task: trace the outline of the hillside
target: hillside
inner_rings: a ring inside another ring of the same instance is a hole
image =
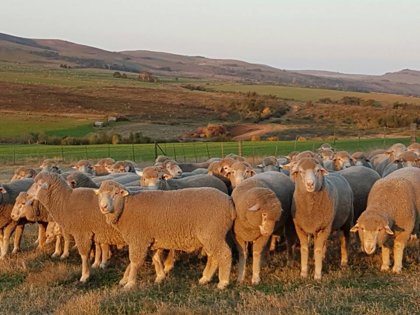
[[[142,50],[114,52],[61,40],[49,39],[29,39],[0,33],[0,62],[45,65],[52,67],[58,67],[63,64],[73,68],[96,68],[132,72],[149,71],[156,75],[173,78],[178,77],[211,80],[225,80],[246,83],[259,83],[304,87],[322,88],[366,92],[378,92],[420,96],[420,71],[404,70],[394,73],[388,73],[381,76],[353,75],[322,71],[287,71],[264,65],[248,63],[243,61],[223,59],[212,59],[199,56],[185,56],[167,53]]]

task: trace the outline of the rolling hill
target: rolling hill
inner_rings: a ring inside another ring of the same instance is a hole
[[[223,80],[256,84],[260,83],[304,87],[323,88],[353,91],[391,93],[420,96],[420,71],[406,69],[395,73],[387,73],[380,76],[358,75],[345,74],[325,71],[292,71],[279,69],[265,65],[255,64],[237,60],[219,59],[212,59],[199,56],[185,56],[167,53],[142,50],[113,52],[61,40],[51,39],[29,39],[0,33],[0,63],[11,63],[34,64],[54,67],[58,67],[63,64],[73,68],[95,68],[138,73],[142,71],[149,71],[158,76],[177,77],[211,80]]]

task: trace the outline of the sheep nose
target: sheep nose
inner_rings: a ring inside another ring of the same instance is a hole
[[[365,244],[364,247],[366,254],[371,255],[369,254],[373,254],[376,248],[374,245],[369,244]]]
[[[108,206],[108,204],[104,202],[101,202],[100,204],[100,208],[103,210],[107,210]]]
[[[312,180],[307,180],[306,183],[307,187],[312,188],[313,188],[314,184],[314,181]]]

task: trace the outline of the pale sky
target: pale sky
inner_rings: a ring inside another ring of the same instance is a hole
[[[0,0],[0,32],[28,38],[57,38],[114,51],[142,49],[189,55],[197,55],[213,58],[236,59],[268,65],[283,69],[296,69],[327,70],[351,73],[382,74],[407,68],[420,70],[420,0],[223,0],[117,0]]]

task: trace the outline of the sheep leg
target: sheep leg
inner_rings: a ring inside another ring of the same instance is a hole
[[[15,231],[14,241],[14,245],[13,249],[12,254],[15,254],[20,251],[20,246],[24,229],[24,225],[22,224],[18,224]]]
[[[70,235],[64,232],[63,231],[64,245],[63,253],[60,258],[60,259],[64,259],[69,257],[70,245]]]
[[[101,261],[100,268],[104,269],[107,265],[110,258],[110,248],[109,244],[101,244],[102,259]]]
[[[241,238],[237,235],[235,235],[235,242],[239,255],[238,276],[237,282],[242,284],[244,280],[246,275],[246,264],[248,253],[247,248],[248,243]]]
[[[55,250],[51,257],[54,258],[54,257],[58,257],[61,253],[61,236],[59,235],[56,236]]]
[[[314,250],[315,270],[314,279],[316,280],[320,280],[322,276],[322,268],[324,252],[326,251],[326,242],[329,235],[330,230],[320,230],[316,235],[314,241]]]
[[[46,238],[46,230],[47,224],[45,223],[39,223],[38,226],[38,245],[37,250],[42,250],[45,248]]]
[[[7,254],[8,250],[10,237],[11,235],[14,231],[17,225],[17,222],[14,221],[8,225],[4,228],[3,240],[1,248],[1,259],[4,259]]]
[[[217,252],[216,251],[215,256],[217,259],[217,264],[219,268],[219,282],[217,286],[218,289],[224,289],[229,283],[232,261],[232,253],[230,248],[224,239],[217,243],[222,245],[221,246]],[[216,271],[209,270],[209,276],[211,271],[213,273]]]
[[[343,233],[340,233],[341,253],[341,267],[346,267],[348,264],[348,257],[349,239],[350,237],[348,229],[341,232]],[[325,253],[323,254],[324,258],[325,258]]]
[[[388,271],[390,266],[390,248],[384,245],[382,245],[382,260],[381,271]]]
[[[128,278],[130,271],[130,265],[131,265],[129,262],[128,266],[127,266],[122,279],[120,280],[119,284],[123,286],[123,285],[127,284],[128,280]]]
[[[287,264],[290,268],[292,266],[295,259],[295,255],[294,250],[295,252],[295,246],[297,241],[297,237],[293,221],[287,222],[289,221],[286,221],[285,230],[286,245],[287,251]]]
[[[295,223],[296,232],[300,242],[301,260],[301,277],[307,278],[308,274],[308,260],[309,256],[308,241],[308,234],[302,229],[297,225]]]
[[[40,232],[41,226],[41,224],[38,224],[38,234],[37,238],[34,242],[35,245],[38,245],[40,240],[40,236],[41,230]]]
[[[261,255],[267,243],[270,238],[269,236],[262,236],[255,241],[254,240],[253,249],[253,265],[252,284],[254,285],[259,284],[260,280],[261,260]]]
[[[146,245],[140,245],[142,244],[135,246],[129,245],[129,250],[130,268],[128,276],[128,280],[126,284],[124,286],[124,290],[129,290],[134,288],[136,284],[137,279],[137,274],[139,267],[141,267],[144,262],[147,251],[148,246]]]
[[[202,276],[199,280],[199,284],[202,285],[208,284],[211,280],[214,274],[217,269],[218,265],[218,263],[214,256],[215,255],[207,255],[207,261],[205,269],[204,268]]]
[[[157,249],[159,250],[156,250],[154,255],[153,255],[152,259],[155,269],[156,274],[155,283],[161,283],[164,279],[166,275],[163,268],[162,259],[162,254],[163,250],[161,249]]]
[[[394,255],[394,264],[392,270],[393,273],[401,273],[402,268],[402,264],[404,249],[407,242],[410,237],[410,233],[401,233],[401,234],[397,236],[394,242],[394,249],[393,247]]]
[[[91,236],[89,235],[79,235],[75,237],[76,244],[80,255],[82,260],[82,275],[80,279],[80,282],[86,282],[90,276],[89,255],[92,245]]]
[[[173,269],[175,261],[176,261],[176,251],[174,250],[170,250],[165,260],[164,265],[164,270],[165,274],[167,274]]]
[[[101,262],[101,255],[102,251],[101,248],[101,244],[95,242],[95,255],[94,262],[91,267],[95,269],[98,268]]]

